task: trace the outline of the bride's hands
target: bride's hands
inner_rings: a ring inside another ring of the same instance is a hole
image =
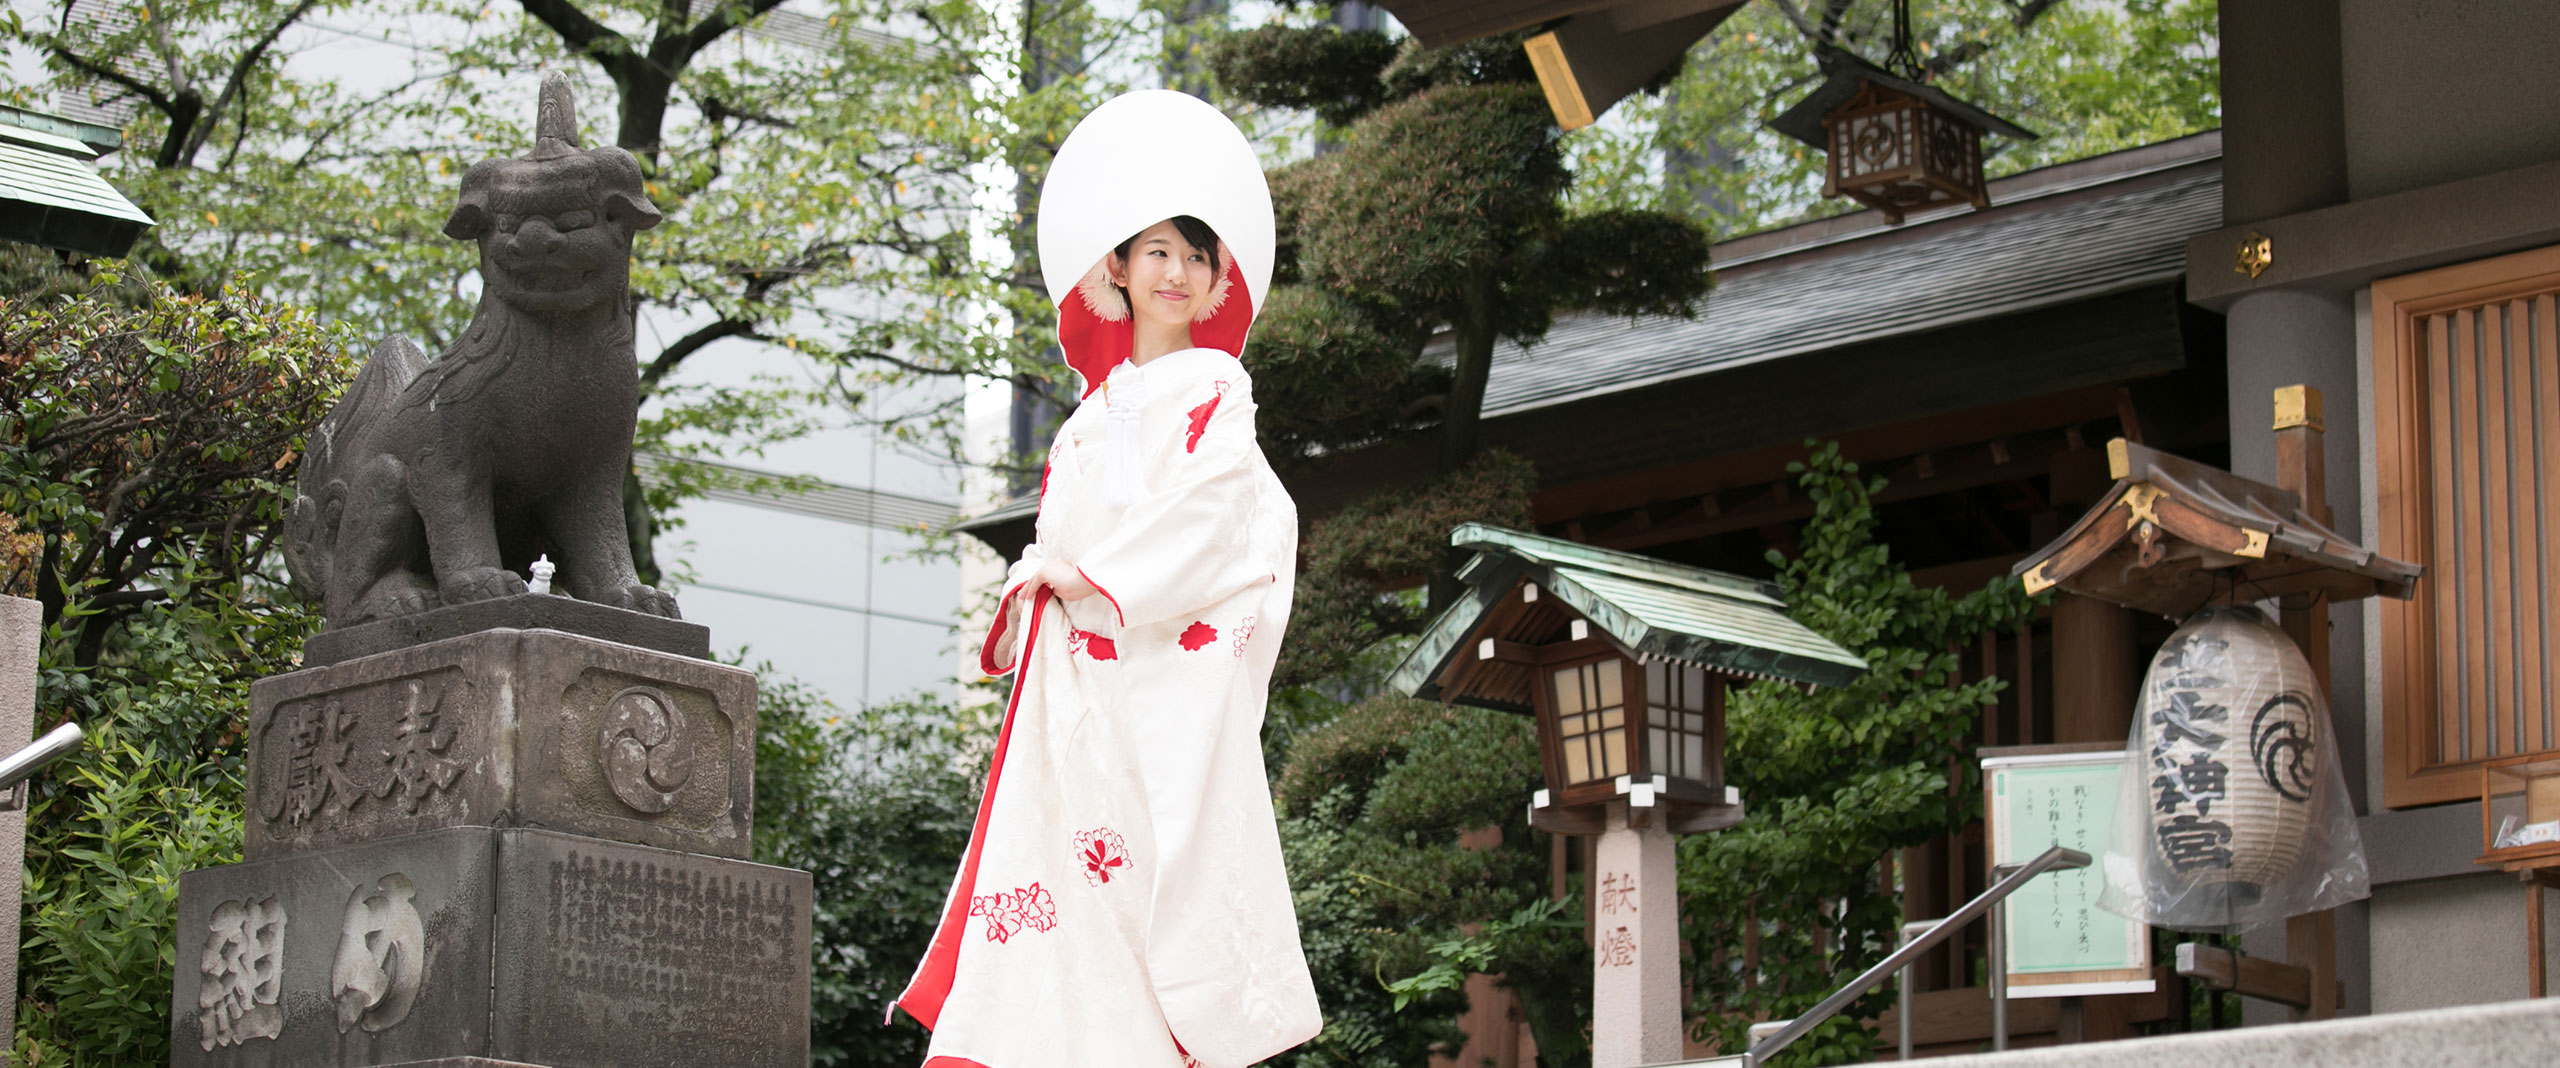
[[[1080,571],[1067,561],[1053,558],[1044,562],[1038,573],[1038,581],[1052,589],[1060,599],[1071,602],[1080,600],[1098,593],[1097,588],[1083,576]]]

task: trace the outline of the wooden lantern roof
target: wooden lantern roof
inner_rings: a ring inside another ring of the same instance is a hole
[[[121,135],[109,128],[15,108],[0,107],[0,239],[97,256],[122,257],[155,221],[96,173],[93,161],[119,144]]]
[[[2335,603],[2379,595],[2409,599],[2424,568],[2419,565],[2386,558],[2351,541],[2306,512],[2299,494],[2117,438],[2107,446],[2115,485],[2063,535],[2013,568],[2031,594],[2053,587],[2178,619],[2217,601],[2319,594]]]
[[[1821,685],[1841,685],[1865,673],[1865,661],[1791,619],[1774,584],[1628,553],[1479,524],[1464,524],[1452,532],[1452,545],[1477,552],[1458,574],[1470,590],[1432,623],[1389,681],[1394,690],[1418,697],[1530,715],[1533,708],[1534,658],[1518,654],[1528,648],[1569,641],[1572,622],[1579,620],[1628,658],[1693,664],[1717,673]],[[1485,642],[1493,642],[1497,656],[1479,655]]]
[[[1978,128],[1986,134],[2035,141],[2039,135],[1936,88],[1903,77],[1855,55],[1834,52],[1822,56],[1819,61],[1826,82],[1767,124],[1770,129],[1820,150],[1829,151],[1829,138],[1823,119],[1872,86],[1922,100]]]

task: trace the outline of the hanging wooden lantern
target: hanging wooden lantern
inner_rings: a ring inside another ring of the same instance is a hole
[[[2172,635],[2154,659],[2145,680],[2138,714],[2139,743],[2151,804],[2149,846],[2153,877],[2176,889],[2228,885],[2235,904],[2244,904],[2294,872],[2318,812],[2314,796],[2323,771],[2317,763],[2328,718],[2319,686],[2305,657],[2282,631],[2253,608],[2220,607],[2201,612]]]
[[[1881,212],[1892,225],[1901,223],[1908,212],[1944,204],[1965,203],[1978,209],[1989,206],[1981,143],[1986,134],[2033,140],[2037,135],[1911,78],[1844,54],[1824,58],[1826,83],[1768,125],[1827,153],[1824,195],[1854,199]]]

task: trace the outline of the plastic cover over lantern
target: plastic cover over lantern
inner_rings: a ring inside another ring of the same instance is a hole
[[[2306,659],[2285,633],[2254,608],[2219,607],[2194,615],[2161,647],[2143,681],[2127,755],[2115,833],[2105,859],[2101,908],[2155,926],[2194,930],[2223,930],[2274,922],[2368,897],[2369,876],[2324,697]]]

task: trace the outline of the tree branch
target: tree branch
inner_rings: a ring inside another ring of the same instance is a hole
[[[680,59],[687,60],[726,33],[755,19],[779,6],[784,0],[749,0],[745,15],[732,21],[729,17],[730,6],[725,3],[694,25],[684,34]]]
[[[315,6],[317,0],[304,0],[283,16],[235,62],[227,80],[210,107],[204,112],[200,123],[187,139],[180,161],[181,166],[189,163],[218,126],[224,113],[241,92],[252,71],[282,33]]]
[[[630,62],[634,50],[628,39],[580,10],[571,0],[518,0],[523,9],[559,36],[574,50],[593,58],[618,80],[623,76],[622,67]]]
[[[640,392],[644,398],[652,394],[659,383],[685,360],[714,342],[729,337],[756,337],[756,325],[753,321],[731,317],[723,317],[680,338],[665,348],[640,373]]]
[[[175,103],[157,87],[134,78],[112,68],[97,63],[72,51],[64,45],[56,43],[49,49],[54,56],[87,75],[119,86],[144,98],[156,110],[170,115]]]

